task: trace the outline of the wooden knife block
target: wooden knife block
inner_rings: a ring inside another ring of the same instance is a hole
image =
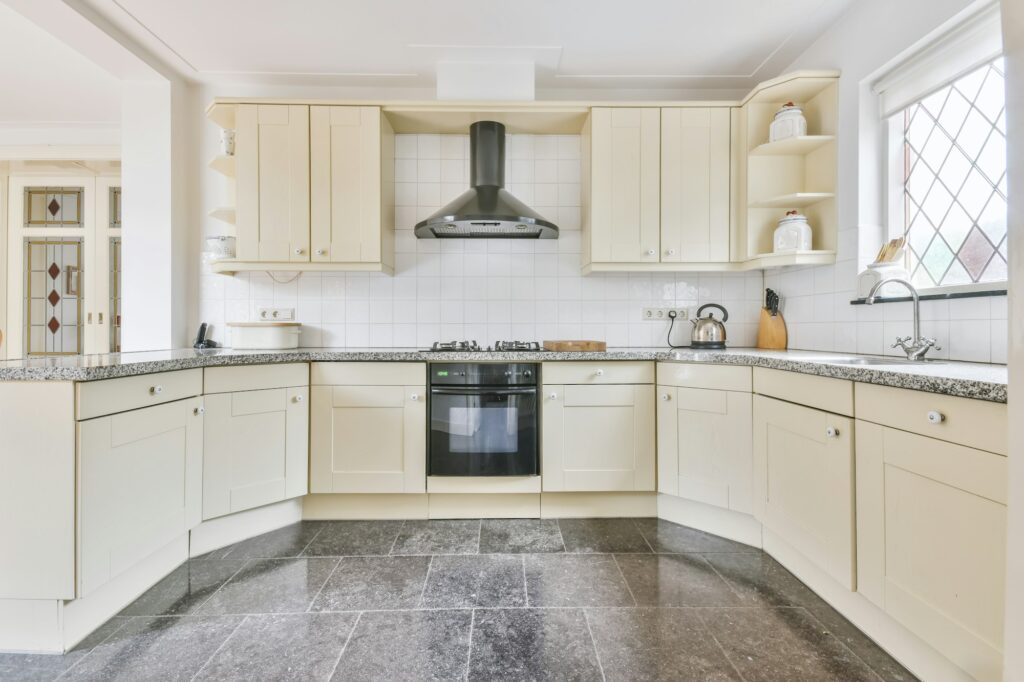
[[[785,322],[781,312],[773,316],[767,308],[761,308],[756,345],[757,349],[776,350],[786,350],[788,343],[788,337]]]

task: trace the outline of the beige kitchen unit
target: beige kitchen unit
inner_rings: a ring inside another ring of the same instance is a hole
[[[304,495],[308,492],[309,412],[309,366],[306,362],[252,367],[248,366],[206,368],[204,372],[204,399],[205,409],[202,516],[204,520]]]
[[[1002,680],[1007,508],[1007,405],[865,384],[856,384],[856,460],[858,552],[858,591],[978,680]]]
[[[655,439],[654,364],[650,362],[606,362],[545,362],[542,366],[541,411],[542,488],[544,492],[655,491]]]
[[[755,367],[753,371],[753,390],[754,516],[772,533],[847,589],[855,590],[854,473],[853,382]]]
[[[311,364],[310,471],[310,493],[426,493],[426,363],[325,362]]]
[[[657,418],[658,492],[748,514],[753,512],[752,401],[752,371],[750,367],[661,362],[657,364]]]

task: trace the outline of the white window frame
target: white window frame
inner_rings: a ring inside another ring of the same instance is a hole
[[[912,104],[947,86],[952,82],[992,61],[1002,54],[1002,40],[999,2],[989,2],[915,51],[873,82],[871,87],[878,99],[881,131],[881,151],[883,182],[883,214],[886,218],[885,233],[889,240],[904,235],[904,187],[901,177],[903,173],[903,134],[895,115]],[[1005,291],[1008,283],[1001,281],[931,287],[918,289],[920,295]]]

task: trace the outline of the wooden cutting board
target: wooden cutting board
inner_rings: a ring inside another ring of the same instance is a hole
[[[787,332],[785,322],[781,312],[773,316],[767,308],[761,308],[756,347],[760,349],[785,350],[788,344]]]
[[[543,343],[543,348],[548,351],[563,352],[602,352],[607,350],[607,342],[591,340],[545,340]]]

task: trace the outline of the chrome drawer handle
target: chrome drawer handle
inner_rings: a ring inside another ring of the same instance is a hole
[[[198,407],[197,407],[193,410],[193,414],[197,416],[203,415],[205,412],[205,408],[202,406]]]
[[[162,393],[163,389],[161,385],[156,385],[149,388],[149,393],[152,395],[158,395]]]
[[[840,434],[839,430],[832,426],[831,426],[826,429],[826,436],[829,438],[837,438]]]
[[[934,410],[927,413],[927,417],[928,421],[932,424],[939,424],[945,421],[946,417],[943,413]]]

